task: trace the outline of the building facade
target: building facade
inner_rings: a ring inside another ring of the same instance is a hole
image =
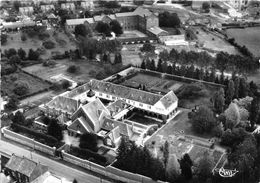
[[[66,20],[66,26],[67,30],[72,31],[74,31],[76,25],[83,24],[84,24],[88,25],[95,29],[95,25],[100,21],[107,23],[109,23],[113,20],[117,20],[120,24],[122,26],[123,30],[139,30],[146,33],[148,29],[159,26],[159,20],[157,15],[153,13],[148,10],[141,7],[138,7],[135,11],[131,12],[122,13],[118,13],[111,15],[105,15],[95,16],[92,18],[74,19],[70,19]]]

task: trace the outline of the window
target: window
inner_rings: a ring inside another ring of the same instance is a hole
[[[113,96],[112,95],[112,99],[115,100],[117,98]]]
[[[140,103],[139,106],[142,107],[143,107],[143,104]]]
[[[148,109],[151,109],[151,106],[149,105],[147,105]]]
[[[99,93],[99,96],[102,96],[102,93]]]
[[[105,96],[108,98],[110,98],[110,96],[108,95]]]

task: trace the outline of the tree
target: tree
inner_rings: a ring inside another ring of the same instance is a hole
[[[247,96],[248,94],[248,86],[245,79],[243,78],[240,79],[239,92],[239,98],[243,98]]]
[[[10,50],[5,50],[5,55],[7,58],[11,58],[9,57],[13,56],[17,54],[17,51],[13,48],[8,49]]]
[[[47,134],[52,136],[58,140],[59,141],[61,141],[63,139],[62,128],[58,123],[58,120],[53,118],[50,121],[50,122],[47,128]]]
[[[88,35],[91,35],[92,32],[90,28],[84,24],[78,24],[80,25],[76,25],[75,28],[75,36],[78,37],[79,35],[85,37]]]
[[[15,81],[15,86],[13,90],[15,94],[20,95],[18,96],[22,96],[28,93],[29,89],[28,84],[27,85],[26,81],[17,81],[16,83]]]
[[[21,39],[23,42],[27,40],[27,38],[25,34],[21,34]]]
[[[164,50],[159,53],[159,58],[163,60],[164,61],[168,61],[169,59],[169,55],[168,51],[164,49]]]
[[[153,60],[152,58],[151,65],[150,69],[154,71],[155,71],[155,67],[156,69],[155,64],[154,58]]]
[[[94,152],[98,151],[97,150],[97,135],[93,133],[84,133],[84,134],[80,136],[80,143],[79,147],[81,148],[88,149]]]
[[[203,9],[207,12],[209,12],[210,6],[209,2],[203,2],[202,6],[202,10]]]
[[[101,21],[99,21],[96,26],[95,29],[97,32],[105,34],[107,36],[111,36],[111,35],[110,31],[111,33],[110,26],[108,24]]]
[[[219,114],[223,112],[225,104],[225,96],[223,88],[222,87],[219,91],[215,92],[214,96],[213,97],[213,105],[215,112]]]
[[[14,55],[10,57],[9,62],[11,65],[16,65],[21,63],[21,60],[19,56],[15,55]]]
[[[225,127],[231,129],[234,127],[240,122],[241,118],[237,104],[236,104],[232,102],[233,103],[230,103],[229,107],[226,109],[224,113],[225,113],[226,121]]]
[[[13,123],[20,124],[24,124],[25,120],[25,118],[22,112],[18,111],[17,111],[13,117],[12,120]]]
[[[235,147],[239,144],[247,137],[250,135],[248,132],[246,132],[244,128],[238,127],[240,128],[233,128],[232,130],[228,129],[225,131],[224,132],[221,138],[221,144],[227,146],[231,147]]]
[[[72,73],[76,73],[77,72],[79,68],[75,65],[71,65],[67,68],[67,72]]]
[[[164,13],[160,13],[159,16],[159,26],[162,27],[179,27],[181,22],[177,14],[176,13],[162,12]]]
[[[7,42],[7,35],[2,33],[1,34],[1,45],[5,45]]]
[[[228,84],[227,90],[226,93],[226,103],[229,104],[230,104],[234,96],[235,88],[234,89],[234,84],[233,80],[230,80]]]
[[[213,166],[214,161],[213,160],[211,156],[210,156],[208,151],[205,151],[203,156],[200,159],[197,166],[196,173],[196,174],[201,182],[207,180],[207,178],[211,177],[211,173]]]
[[[190,119],[193,129],[198,133],[204,133],[209,132],[213,129],[212,128],[216,126],[216,120],[212,111],[206,106],[201,106],[198,110],[198,111],[194,113]]]
[[[13,110],[17,109],[18,101],[18,100],[15,96],[11,96],[8,102],[4,107],[9,110]]]
[[[190,158],[189,154],[185,153],[183,157],[181,158],[179,162],[182,176],[187,180],[193,179],[192,178],[192,168],[193,164],[191,159]]]
[[[162,72],[163,71],[162,68],[162,60],[160,58],[157,65],[157,70],[158,72]]]
[[[144,69],[146,69],[146,63],[144,59],[141,64],[141,68]]]
[[[140,49],[141,52],[147,52],[154,53],[155,49],[155,45],[154,47],[151,43],[144,43],[142,47]]]
[[[34,49],[29,49],[28,58],[28,60],[38,60],[40,55],[39,54],[38,52],[33,50]]]
[[[259,98],[255,97],[251,103],[250,110],[249,109],[250,114],[249,112],[250,116],[249,117],[252,129],[254,127],[260,117],[260,106],[259,102],[260,104]]]
[[[76,179],[74,179],[72,183],[78,183]]]
[[[112,20],[110,23],[110,27],[111,31],[115,33],[116,35],[120,35],[123,34],[123,29],[119,22],[116,20]]]
[[[169,159],[168,157],[165,167],[166,165],[166,177],[167,181],[173,182],[176,181],[176,180],[180,174],[180,168],[177,158],[175,154],[171,155],[170,154]]]
[[[164,161],[165,167],[168,161],[169,155],[169,145],[168,141],[165,141],[163,148],[163,153]]]
[[[18,50],[18,56],[19,56],[21,60],[25,60],[26,58],[26,52],[21,48],[19,49]]]
[[[19,7],[21,7],[21,2],[19,1],[14,1],[13,4],[15,11],[19,12]]]

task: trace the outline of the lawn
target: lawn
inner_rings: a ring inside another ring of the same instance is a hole
[[[63,59],[65,60],[57,60],[54,62],[58,63],[53,67],[45,67],[40,64],[35,65],[23,68],[23,70],[24,70],[30,73],[46,80],[52,81],[51,77],[56,76],[61,74],[74,81],[78,82],[82,82],[84,83],[89,81],[90,79],[95,77],[94,75],[100,72],[104,74],[106,74],[108,70],[115,71],[121,69],[122,65],[119,64],[111,66],[112,65],[104,65],[98,62],[90,62],[86,60],[69,61],[68,59]],[[69,73],[68,74],[67,69],[70,65],[74,65],[78,66],[79,69],[77,73]]]
[[[50,58],[52,54],[52,52],[59,52],[63,54],[66,51],[73,50],[76,48],[76,44],[72,41],[69,38],[63,31],[59,32],[57,30],[57,35],[53,36],[53,31],[52,29],[50,30],[45,30],[49,33],[50,37],[46,39],[55,42],[55,48],[51,49],[43,49],[45,50],[43,54],[42,53],[41,58],[46,59]],[[34,49],[35,50],[39,48],[43,48],[42,43],[44,42],[37,37],[33,38],[29,38],[27,35],[27,41],[22,41],[21,38],[21,32],[9,32],[8,35],[7,43],[6,44],[1,46],[2,51],[6,50],[7,49],[13,48],[17,49],[22,48],[28,53],[29,48],[30,49]]]
[[[226,32],[229,37],[231,37],[235,38],[235,42],[242,46],[245,45],[255,56],[259,56],[260,58],[260,46],[259,41],[260,43],[260,37],[259,35],[260,31],[260,27],[249,27],[251,28],[239,29],[227,29]]]
[[[22,72],[18,72],[13,74],[3,76],[1,82],[2,80],[2,84],[1,91],[2,95],[6,95],[10,96],[14,95],[18,96],[13,92],[13,90],[15,87],[15,82],[23,82],[27,83],[29,89],[27,94],[35,93],[36,92],[46,89],[47,89],[51,86],[48,83]]]

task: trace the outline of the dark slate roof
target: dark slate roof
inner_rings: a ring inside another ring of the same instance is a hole
[[[47,167],[43,165],[37,163],[29,159],[23,157],[19,157],[13,154],[5,166],[7,168],[13,171],[16,171],[29,177],[33,176],[33,172],[38,173],[37,170],[41,169],[42,171],[40,173],[45,173],[47,169]]]
[[[60,110],[64,112],[68,112],[69,114],[73,114],[78,108],[78,101],[73,99],[62,96],[58,96],[52,100],[45,105],[49,107],[50,108],[55,108],[56,110]]]
[[[139,102],[151,105],[153,105],[159,101],[162,97],[162,95],[152,93],[141,90],[136,89],[127,87],[125,86],[114,84],[109,82],[101,81],[93,79],[89,82],[90,86],[94,91],[98,91],[104,93],[110,94],[116,96],[126,99],[128,99]]]
[[[118,125],[119,127],[120,134],[127,136],[129,136],[128,129],[128,128],[130,129],[126,123],[120,122],[109,118],[105,118],[104,122],[102,126],[102,129],[104,129],[108,131],[110,131],[117,127]]]

